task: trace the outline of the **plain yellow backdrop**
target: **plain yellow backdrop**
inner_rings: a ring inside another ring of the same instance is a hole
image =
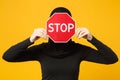
[[[0,80],[41,80],[41,67],[39,63],[35,61],[22,62],[18,63],[13,63],[4,61],[2,58],[3,53],[11,46],[29,37],[32,33],[34,29],[35,28],[46,27],[46,21],[49,17],[51,11],[55,8],[60,6],[68,8],[71,12],[73,16],[73,19],[76,20],[76,27],[87,27],[96,38],[103,42],[114,50],[118,56],[119,58],[120,54],[120,48],[119,50],[120,41],[120,35],[119,37],[120,31],[120,0],[0,0]],[[79,77],[79,80],[120,80],[120,65],[119,60],[117,63],[110,65],[99,64],[90,62],[87,62],[83,61],[81,65]],[[76,43],[77,42],[93,47],[90,43],[83,39],[77,39],[74,35],[73,39]],[[47,42],[47,40],[40,39],[34,44],[38,44],[43,42]]]

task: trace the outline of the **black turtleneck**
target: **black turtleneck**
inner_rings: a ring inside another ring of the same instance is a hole
[[[99,63],[106,64],[110,64],[114,63],[118,61],[118,59],[115,53],[108,47],[99,41],[94,37],[93,38],[91,41],[87,41],[94,45],[97,49],[98,50],[96,50],[84,45],[76,43],[71,40],[67,43],[55,43],[51,40],[49,39],[48,43],[44,43],[30,47],[28,47],[34,43],[31,43],[29,39],[29,38],[13,46],[6,51],[3,56],[3,59],[9,62],[18,62],[27,61],[36,60],[40,62],[41,63],[42,73],[42,80],[78,80],[80,62],[84,60]]]

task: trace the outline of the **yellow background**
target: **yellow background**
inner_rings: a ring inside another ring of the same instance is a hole
[[[76,23],[77,27],[86,27],[90,30],[93,35],[113,49],[119,57],[120,55],[120,35],[119,37],[120,31],[120,4],[120,0],[0,0],[0,80],[41,80],[41,71],[39,62],[33,61],[17,63],[9,63],[3,60],[2,57],[3,53],[11,46],[29,37],[32,33],[35,27],[36,28],[41,27],[45,27],[46,23],[46,21],[49,17],[51,11],[55,8],[61,6],[68,8],[71,12]],[[120,80],[120,62],[114,63],[116,64],[108,65],[98,64],[90,62],[85,62],[84,60],[81,65],[81,70],[79,75],[79,80]],[[73,36],[73,40],[80,43],[88,45],[92,47],[94,47],[92,45],[85,40],[84,39],[80,39],[80,40]],[[36,44],[48,41],[47,40],[39,39],[35,44]]]

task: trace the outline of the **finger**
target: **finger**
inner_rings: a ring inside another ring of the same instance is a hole
[[[75,33],[77,37],[78,37],[82,30],[81,28],[78,28]]]
[[[83,32],[77,37],[80,38],[81,38],[87,35],[87,32]]]
[[[80,30],[77,32],[77,37],[79,37],[86,32],[82,29],[78,29]]]
[[[87,33],[84,31],[80,31],[79,34],[80,35],[85,34],[83,33]]]
[[[46,30],[42,30],[41,35],[41,36],[43,39],[47,39],[47,34]]]
[[[77,35],[81,29],[82,28],[77,28],[75,32]]]

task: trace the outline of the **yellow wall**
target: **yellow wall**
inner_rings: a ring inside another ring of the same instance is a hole
[[[120,41],[120,35],[119,37],[120,31],[120,5],[120,1],[118,0],[0,0],[0,80],[41,80],[41,71],[39,63],[34,61],[17,63],[9,63],[5,61],[1,58],[5,50],[7,50],[10,46],[19,42],[29,37],[31,34],[34,28],[43,27],[45,27],[46,21],[49,17],[51,11],[55,8],[61,6],[68,8],[72,13],[73,17],[76,21],[77,27],[81,27],[84,26],[90,29],[91,33],[114,50],[118,56],[119,58],[120,54]],[[110,65],[106,65],[93,63],[84,61],[81,65],[81,70],[79,80],[120,80],[120,64],[118,61],[116,64]],[[78,39],[74,37],[73,36],[73,40],[77,42],[85,44],[93,47],[93,46],[83,39]],[[42,39],[41,39],[36,42],[36,44],[41,43],[46,41]]]

